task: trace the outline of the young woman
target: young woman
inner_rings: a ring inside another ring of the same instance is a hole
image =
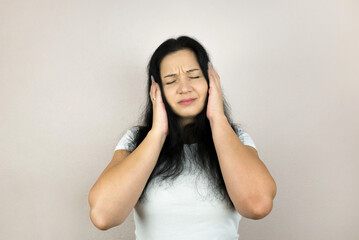
[[[95,226],[103,231],[123,223],[134,207],[135,233],[137,240],[202,239],[238,239],[238,225],[242,216],[253,219],[263,218],[271,211],[276,191],[276,183],[258,155],[253,140],[238,124],[233,124],[229,114],[228,106],[221,90],[220,77],[209,63],[209,58],[203,46],[193,38],[182,36],[175,39],[168,39],[159,46],[152,56],[148,65],[148,99],[141,124],[128,129],[117,144],[112,160],[102,173],[89,193],[90,217]]]

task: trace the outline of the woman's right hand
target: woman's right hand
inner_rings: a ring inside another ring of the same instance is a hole
[[[150,90],[150,96],[153,106],[153,117],[152,128],[151,130],[160,134],[164,136],[168,136],[168,124],[167,113],[163,102],[159,84],[154,81],[153,76],[151,76],[151,80],[152,82]]]

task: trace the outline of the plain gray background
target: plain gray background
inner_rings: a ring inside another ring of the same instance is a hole
[[[114,147],[127,129],[136,123],[145,101],[146,66],[153,51],[166,39],[186,35],[196,38],[207,49],[215,69],[219,73],[224,94],[231,105],[233,119],[241,124],[254,140],[261,158],[277,183],[278,191],[271,214],[260,220],[242,219],[239,225],[240,239],[263,240],[343,239],[352,240],[359,238],[358,224],[359,216],[357,205],[359,201],[358,174],[359,110],[359,2],[355,0],[229,1],[98,1],[80,0],[33,1],[1,0],[0,5],[0,127],[1,145],[0,188],[1,192],[0,239],[58,240],[67,239],[134,239],[133,212],[124,224],[106,231],[100,231],[92,224],[89,217],[88,192],[113,155]]]

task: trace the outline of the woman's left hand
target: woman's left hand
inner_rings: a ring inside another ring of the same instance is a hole
[[[215,119],[225,117],[224,111],[223,108],[223,103],[222,90],[220,84],[220,78],[219,76],[212,66],[208,62],[208,66],[209,88],[209,92],[207,110],[206,115],[210,122],[214,120]]]

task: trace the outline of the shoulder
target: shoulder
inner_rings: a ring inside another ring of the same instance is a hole
[[[235,131],[238,136],[244,133],[245,133],[243,129],[240,125],[234,124],[233,127]]]
[[[140,126],[139,126],[135,125],[137,126],[133,126],[129,128],[128,128],[126,133],[128,133],[132,135],[133,135],[139,131],[140,130]]]
[[[243,144],[247,146],[245,147],[251,150],[249,151],[254,151],[255,149],[256,153],[258,150],[254,142],[254,141],[250,135],[245,131],[244,130],[240,125],[234,124],[234,129],[236,133],[239,138],[243,143]]]
[[[122,136],[119,141],[115,148],[115,151],[121,149],[125,149],[131,151],[133,151],[135,148],[135,137],[137,132],[140,128],[140,126],[133,126],[122,132]]]

